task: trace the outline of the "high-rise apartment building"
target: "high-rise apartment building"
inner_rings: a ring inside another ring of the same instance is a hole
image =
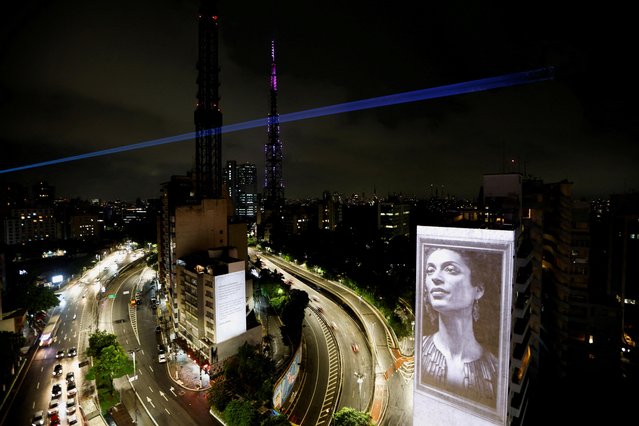
[[[541,200],[535,196],[536,188],[533,182],[522,182],[522,176],[517,173],[483,175],[483,195],[481,215],[481,226],[491,229],[506,229],[515,231],[515,258],[513,275],[515,278],[512,291],[512,315],[508,396],[508,425],[519,425],[524,423],[529,404],[531,390],[537,370],[539,348],[542,241],[541,234],[543,216]]]
[[[235,161],[231,160],[227,162],[225,177],[229,195],[233,203],[236,218],[242,221],[252,222],[256,221],[259,205],[258,195],[257,168],[255,164],[249,163],[245,163],[238,165]]]
[[[41,181],[33,185],[32,190],[32,202],[34,206],[43,207],[47,207],[52,206],[55,198],[55,187],[47,184],[47,182]]]
[[[57,239],[56,226],[56,222],[52,209],[44,209],[34,208],[32,209],[13,209],[5,219],[3,224],[4,232],[4,243],[8,245],[22,244],[37,241],[48,241]]]
[[[322,229],[334,231],[342,221],[342,204],[340,198],[337,194],[332,194],[328,191],[324,191],[322,198],[318,204],[318,229]]]
[[[398,236],[408,236],[410,230],[409,226],[410,222],[410,204],[391,202],[379,202],[379,224],[381,232],[381,237],[388,240]]]

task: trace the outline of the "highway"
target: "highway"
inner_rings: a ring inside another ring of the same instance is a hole
[[[340,399],[337,404],[336,411],[345,406],[356,408],[362,407],[362,411],[370,412],[373,419],[383,425],[410,424],[412,420],[413,382],[413,372],[414,362],[412,357],[401,356],[398,350],[399,343],[379,312],[351,290],[340,284],[322,278],[299,265],[287,262],[277,256],[255,250],[249,249],[250,255],[260,257],[261,261],[271,269],[276,269],[299,288],[309,292],[309,297],[317,296],[321,305],[326,305],[327,320],[330,324],[333,320],[338,327],[335,333],[342,360],[343,380]],[[353,359],[349,341],[365,343],[359,345],[361,357]]]

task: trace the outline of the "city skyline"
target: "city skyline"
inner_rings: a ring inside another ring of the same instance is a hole
[[[224,126],[268,116],[270,44],[274,29],[278,46],[279,110],[280,114],[473,80],[553,65],[558,75],[551,81],[286,123],[281,128],[284,155],[283,174],[287,198],[319,197],[322,191],[386,195],[394,191],[427,198],[432,184],[443,194],[476,198],[483,174],[517,171],[551,182],[566,179],[574,183],[574,194],[592,197],[638,189],[635,105],[630,106],[635,90],[627,76],[633,72],[622,53],[629,39],[624,39],[621,25],[605,35],[589,33],[596,12],[582,9],[578,20],[570,11],[555,8],[545,17],[542,2],[535,11],[502,5],[480,6],[458,2],[448,5],[382,8],[383,3],[307,7],[281,0],[275,14],[270,3],[247,11],[243,6],[220,1],[220,91]],[[196,87],[198,0],[175,2],[120,2],[98,5],[70,1],[63,5],[32,2],[11,6],[2,33],[0,88],[3,94],[1,119],[3,154],[0,159],[0,170],[192,132]],[[41,179],[55,185],[60,196],[112,199],[158,198],[162,183],[193,168],[193,139],[162,146],[0,175],[1,181],[17,181],[30,185]],[[263,182],[263,148],[268,138],[264,127],[222,136],[222,159],[256,163],[259,183]],[[601,20],[614,17],[607,11],[597,11]]]

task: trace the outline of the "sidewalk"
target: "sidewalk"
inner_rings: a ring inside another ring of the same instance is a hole
[[[183,349],[179,348],[176,353],[174,349],[169,351],[168,360],[166,364],[167,372],[173,381],[181,387],[187,390],[194,391],[206,391],[210,386],[210,377],[207,369],[200,369],[200,367]]]
[[[180,347],[177,339],[170,343],[166,337],[167,329],[162,331],[164,337],[163,341],[167,343],[167,359],[166,366],[168,375],[177,385],[186,390],[193,391],[207,391],[210,387],[210,375],[223,366],[219,365],[206,365],[201,369],[193,355],[187,348]],[[163,298],[158,305],[158,317],[161,323],[165,320],[170,325],[172,321],[166,307],[166,299]]]

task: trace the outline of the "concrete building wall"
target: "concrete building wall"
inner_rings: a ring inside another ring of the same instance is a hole
[[[205,247],[219,247],[228,245],[228,232],[227,217],[228,201],[225,199],[204,199],[201,204],[192,206],[182,206],[176,208],[175,219],[175,257],[177,258],[199,250]]]

